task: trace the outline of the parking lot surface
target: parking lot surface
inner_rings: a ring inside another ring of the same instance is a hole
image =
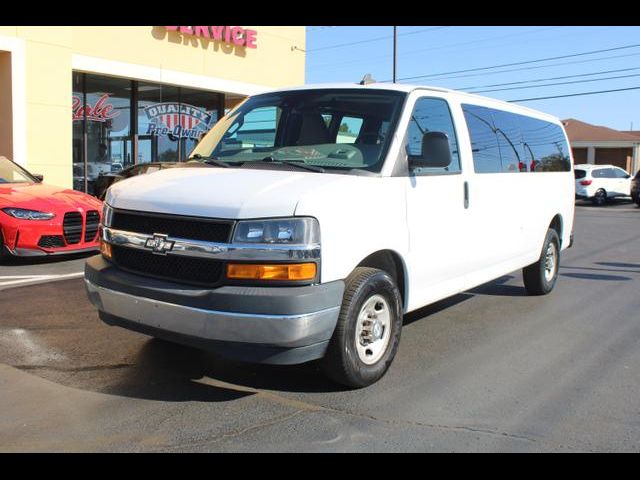
[[[281,367],[234,363],[204,352],[155,340],[139,334],[102,324],[86,298],[81,277],[29,285],[11,284],[0,292],[0,451],[383,451],[640,451],[640,209],[628,202],[598,208],[583,203],[576,209],[575,246],[563,253],[557,288],[547,297],[526,297],[520,271],[406,315],[397,359],[381,382],[361,390],[346,390],[326,380],[315,364]],[[82,270],[83,259],[35,265],[0,265],[0,289],[5,276],[74,274]]]

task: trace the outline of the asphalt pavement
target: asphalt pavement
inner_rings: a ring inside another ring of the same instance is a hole
[[[532,451],[640,451],[640,208],[624,202],[600,208],[582,205],[577,208],[574,247],[563,253],[557,288],[547,297],[527,297],[519,271],[406,316],[398,355],[386,376],[372,387],[347,391],[325,379],[314,363],[300,366],[263,366],[230,362],[208,353],[159,341],[136,333],[102,324],[85,296],[82,278],[73,278],[0,290],[0,451],[195,451],[236,452],[275,451],[457,452]],[[53,266],[52,274],[72,274],[85,260],[75,259],[61,271]],[[14,267],[13,275],[29,275]],[[0,265],[0,277],[8,271]]]

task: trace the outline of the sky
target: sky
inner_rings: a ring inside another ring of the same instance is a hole
[[[557,116],[562,119],[571,118],[620,130],[640,130],[640,26],[398,26],[397,31],[397,78],[399,83],[436,86],[471,92],[503,100],[521,100],[516,103]],[[369,72],[377,82],[391,81],[393,73],[393,26],[307,26],[306,31],[306,83],[343,82],[358,82]],[[527,99],[639,87],[632,90],[569,97],[523,101]]]

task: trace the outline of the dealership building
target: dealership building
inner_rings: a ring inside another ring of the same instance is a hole
[[[159,161],[184,161],[201,136],[231,107],[247,96],[273,88],[303,84],[305,64],[305,28],[301,26],[212,26],[52,27],[27,26],[23,27],[0,27],[0,155],[10,158],[34,173],[43,174],[47,183],[92,192],[92,185],[99,175],[120,170],[134,164]]]

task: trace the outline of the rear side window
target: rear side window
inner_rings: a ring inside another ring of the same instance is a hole
[[[526,171],[526,164],[523,160],[523,154],[520,124],[520,116],[505,111],[493,110],[492,117],[500,152],[502,172],[515,172]]]
[[[562,128],[556,124],[522,115],[518,115],[520,121],[520,125],[523,141],[523,148],[530,172],[568,171],[571,171],[570,149]]]
[[[627,172],[619,168],[614,168],[613,170],[615,178],[620,178],[624,179],[628,178],[628,176]]]
[[[463,105],[463,110],[468,128],[471,141],[472,152],[475,172],[480,173],[494,173],[502,171],[502,166],[498,141],[490,111],[488,108],[470,105]]]
[[[586,177],[586,170],[576,169],[574,171],[575,179],[581,179]]]
[[[601,168],[599,169],[594,169],[592,172],[592,177],[597,178],[608,178],[611,176],[607,173],[609,169]]]
[[[462,105],[463,110],[471,139],[475,172],[481,173],[510,172],[532,172],[571,171],[569,148],[562,128],[557,124],[506,111],[472,105]]]

